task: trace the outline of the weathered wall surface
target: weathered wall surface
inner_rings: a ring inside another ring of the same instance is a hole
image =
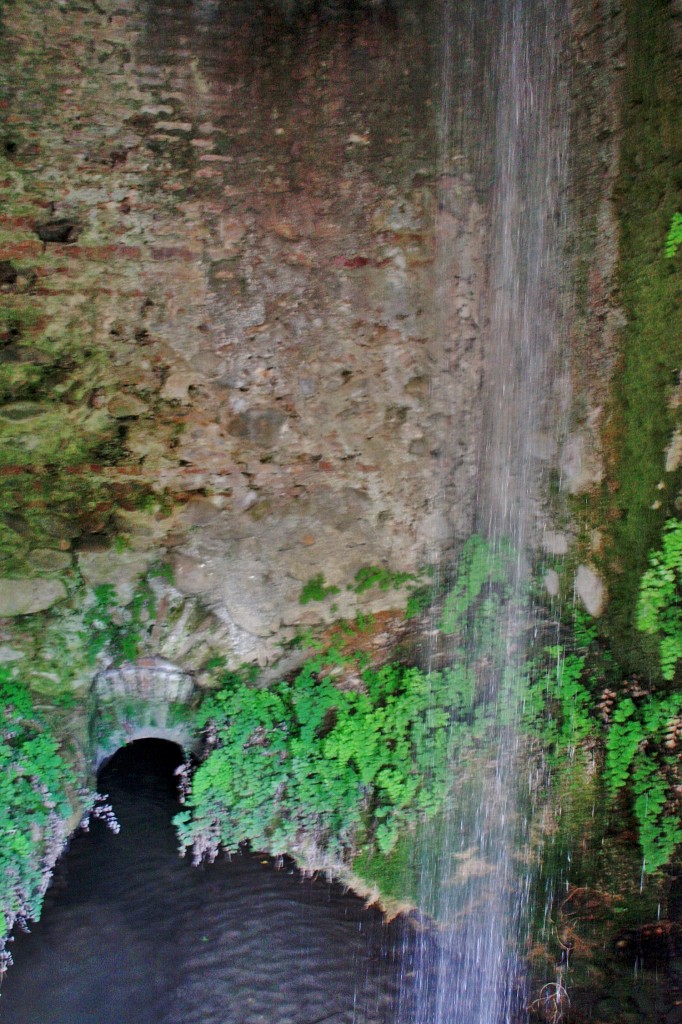
[[[560,467],[575,553],[589,562],[576,589],[590,612],[604,613],[602,628],[631,670],[647,671],[647,659],[652,655],[633,626],[641,578],[652,550],[658,545],[663,523],[682,508],[679,439],[681,429],[679,375],[682,356],[681,284],[678,262],[664,257],[664,245],[673,214],[680,206],[680,167],[682,163],[680,111],[682,24],[680,3],[605,0],[596,4],[571,3],[575,53],[573,139],[574,244],[576,264],[576,295],[572,353],[575,379],[572,417]]]
[[[603,472],[600,433],[611,381],[619,351],[619,335],[625,320],[617,298],[618,230],[615,190],[619,172],[622,137],[623,76],[626,38],[623,4],[608,0],[594,5],[573,0],[570,6],[575,65],[572,98],[571,183],[573,216],[571,246],[575,260],[578,289],[572,340],[575,398],[571,438],[564,450],[561,467],[563,487],[571,494],[583,493],[602,481]]]
[[[267,656],[274,639],[327,613],[297,601],[305,581],[319,573],[341,588],[335,614],[351,613],[358,598],[345,589],[364,564],[413,571],[466,535],[471,525],[479,419],[482,216],[466,178],[450,178],[446,202],[438,204],[434,103],[438,94],[437,13],[429,4],[398,14],[372,7],[352,21],[314,18],[296,27],[249,3],[164,4],[132,0],[46,3],[25,1],[4,8],[4,95],[0,233],[4,328],[0,358],[3,496],[0,616],[38,610],[73,590],[74,573],[92,585],[113,581],[128,600],[133,578],[156,558],[173,562],[177,591],[201,600],[225,626],[237,660]],[[126,536],[128,551],[111,546],[118,534]],[[374,608],[396,601],[374,593]],[[437,270],[448,289],[432,287]]]

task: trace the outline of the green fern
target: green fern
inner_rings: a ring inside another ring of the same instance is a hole
[[[672,519],[667,522],[664,529],[661,548],[650,556],[648,569],[642,578],[637,611],[637,626],[641,631],[659,637],[659,650],[661,670],[664,680],[670,680],[674,678],[678,662],[682,659],[682,520]]]
[[[445,599],[440,627],[444,633],[450,635],[458,631],[463,625],[467,616],[484,589],[498,584],[505,596],[508,592],[508,587],[513,555],[511,548],[504,543],[495,548],[481,536],[473,535],[466,542],[459,556],[455,583]]]
[[[637,749],[645,737],[643,726],[636,714],[636,706],[630,698],[625,698],[616,707],[612,715],[613,720],[606,737],[605,746],[606,753],[604,769],[604,778],[607,788],[612,794],[624,786],[631,774],[631,768]]]
[[[412,574],[405,572],[394,572],[382,566],[371,565],[360,568],[356,574],[354,590],[358,595],[374,587],[384,591],[391,589],[398,589],[406,583],[415,581],[416,577]]]
[[[676,212],[672,217],[670,226],[665,243],[665,256],[668,260],[674,258],[680,245],[682,245],[682,213]]]
[[[646,870],[651,873],[667,863],[682,839],[682,825],[677,817],[664,813],[669,794],[669,784],[661,774],[660,767],[652,757],[642,754],[637,758],[632,777],[632,785],[635,796],[634,809],[639,826],[639,835]]]
[[[61,756],[56,739],[51,734],[43,717],[34,707],[28,691],[7,666],[0,666],[0,966],[8,930],[15,921],[25,921],[38,918],[50,871],[66,835],[65,824],[72,811],[68,795],[78,785],[74,773]]]
[[[465,747],[468,725],[462,723],[470,708],[475,688],[472,672],[464,668],[428,675],[416,668],[393,665],[363,671],[364,691],[340,691],[325,674],[339,653],[331,652],[309,661],[295,678],[262,691],[230,676],[223,689],[206,701],[200,719],[210,725],[218,746],[196,770],[187,809],[176,819],[182,846],[194,848],[195,856],[214,856],[219,848],[234,850],[244,840],[274,853],[295,852],[303,836],[313,837],[319,846],[338,858],[350,858],[361,839],[385,854],[392,850],[401,835],[438,811],[450,784],[448,765],[454,723],[458,742]]]

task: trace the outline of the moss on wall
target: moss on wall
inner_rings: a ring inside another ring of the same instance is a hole
[[[622,356],[613,384],[611,413],[606,441],[610,456],[601,499],[609,525],[604,557],[611,598],[605,619],[605,631],[616,646],[627,669],[649,672],[653,654],[649,641],[633,628],[639,581],[646,568],[649,551],[656,546],[664,521],[674,512],[682,481],[679,470],[665,472],[665,452],[680,414],[675,402],[682,359],[682,276],[680,256],[667,260],[663,249],[672,216],[682,203],[682,110],[679,100],[682,87],[682,73],[671,24],[670,5],[663,0],[630,0],[626,6],[628,42],[625,75],[625,102],[621,167],[616,197],[621,239],[620,298],[628,320],[622,336]]]

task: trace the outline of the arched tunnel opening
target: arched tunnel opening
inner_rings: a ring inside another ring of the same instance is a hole
[[[180,752],[181,759],[184,751],[190,753],[196,749],[198,738],[192,724],[193,711],[198,699],[193,675],[162,657],[151,657],[117,666],[111,666],[95,676],[91,687],[89,715],[90,745],[93,766],[97,774],[121,751],[119,767],[135,757],[121,752],[131,746],[135,754],[145,751],[143,760],[154,759],[150,752],[163,750],[163,746],[137,747],[139,741],[167,741]],[[163,759],[159,753],[160,764]]]

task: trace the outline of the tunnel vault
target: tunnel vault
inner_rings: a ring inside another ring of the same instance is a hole
[[[93,681],[90,704],[90,744],[95,771],[121,747],[135,740],[150,738],[163,739],[177,744],[188,754],[196,746],[196,735],[192,725],[193,712],[198,694],[193,676],[169,661],[160,657],[147,657],[118,666],[111,666],[97,674]]]

